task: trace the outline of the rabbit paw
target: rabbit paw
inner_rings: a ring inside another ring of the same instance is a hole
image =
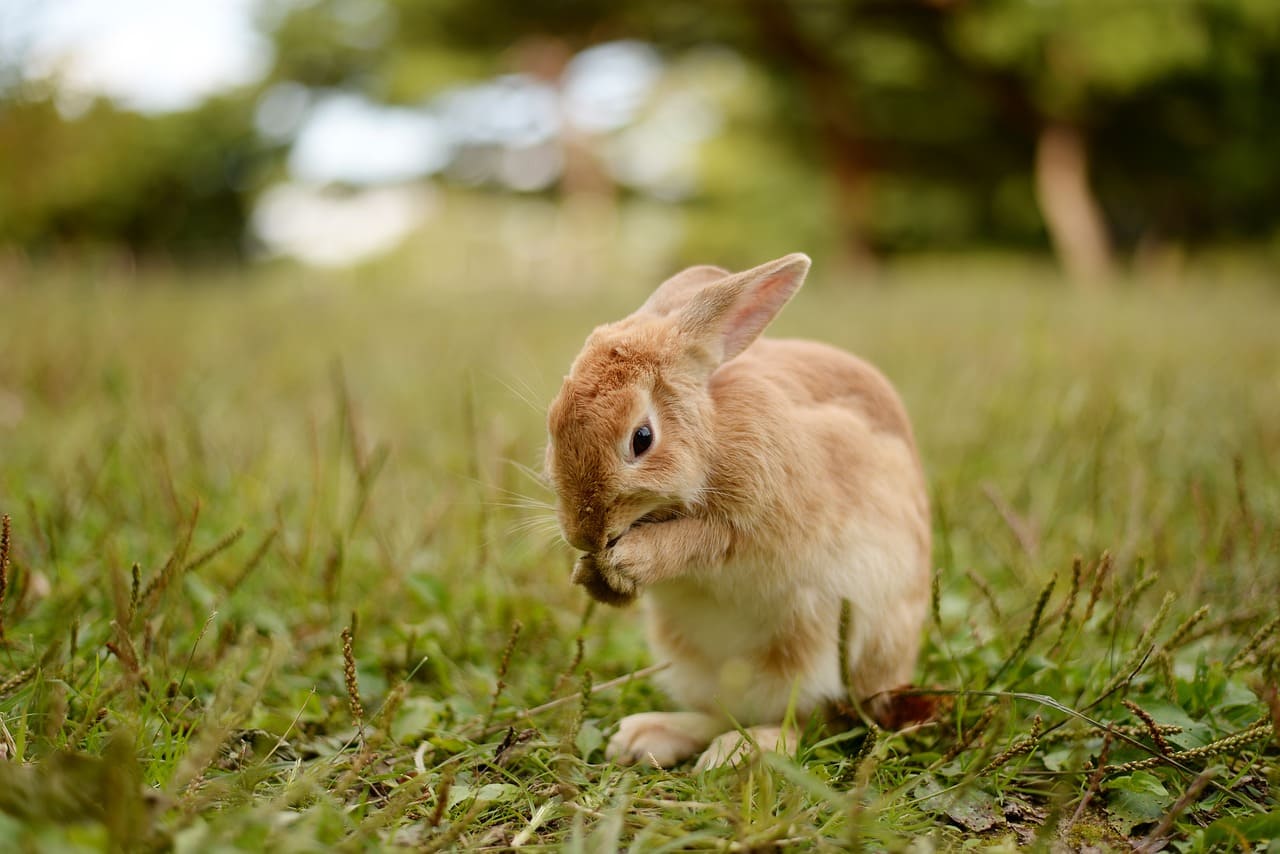
[[[571,579],[573,583],[583,586],[595,600],[609,605],[620,606],[630,604],[635,598],[639,590],[634,579],[610,559],[613,548],[600,555],[587,554],[580,557],[575,565]]]
[[[693,771],[701,772],[727,765],[736,766],[755,759],[766,750],[787,753],[794,753],[795,739],[789,734],[785,735],[779,726],[758,726],[747,729],[744,733],[736,730],[724,733],[716,737],[698,759]]]
[[[648,712],[627,716],[620,721],[618,732],[610,739],[606,749],[607,758],[619,764],[628,765],[642,762],[661,768],[668,768],[697,752],[708,743],[710,736],[720,725],[708,716],[691,712]]]

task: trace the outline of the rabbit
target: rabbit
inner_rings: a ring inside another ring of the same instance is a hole
[[[693,266],[667,280],[630,316],[592,331],[549,409],[546,473],[556,493],[558,523],[567,542],[582,552],[571,577],[599,601],[619,606],[641,597],[651,653],[671,664],[655,678],[684,712],[644,712],[623,718],[605,751],[618,764],[645,762],[668,768],[701,751],[697,770],[740,761],[757,750],[793,750],[795,736],[781,727],[790,710],[800,722],[846,698],[846,686],[872,715],[886,711],[885,691],[911,682],[930,593],[931,522],[924,474],[906,411],[890,382],[872,365],[835,347],[811,341],[761,338],[760,334],[801,286],[812,262],[797,252],[737,274],[712,266]],[[839,671],[840,614],[843,600],[851,603],[846,682]]]

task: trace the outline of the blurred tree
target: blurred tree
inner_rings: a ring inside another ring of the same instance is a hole
[[[149,116],[119,110],[99,99],[77,117],[63,116],[50,98],[0,104],[0,242],[10,241],[32,248],[105,242],[121,243],[136,251],[219,254],[240,252],[258,171],[263,165],[263,149],[253,129],[251,100],[230,98],[211,99],[193,111]]]
[[[1280,236],[1280,109],[1275,109],[1280,88],[1280,4],[1269,1],[1200,3],[1200,19],[1209,47],[1201,63],[1181,65],[1110,105],[1092,126],[1098,194],[1115,232],[1127,243],[1149,248],[1170,241],[1208,241],[1273,240]]]
[[[982,92],[957,64],[941,36],[942,16],[935,4],[892,0],[826,3],[779,0],[752,0],[741,7],[746,15],[740,26],[720,34],[749,56],[761,57],[778,83],[781,118],[803,157],[823,163],[831,185],[832,211],[846,259],[855,267],[867,267],[880,252],[922,241],[933,245],[980,240],[993,229],[979,199],[982,188],[1004,180],[1021,155],[1017,147],[989,133],[994,118]]]
[[[600,0],[530,0],[518,5],[499,0],[388,0],[379,6],[394,23],[383,48],[353,55],[336,50],[325,55],[344,59],[346,78],[382,97],[405,101],[425,99],[443,84],[471,79],[477,71],[522,70],[552,81],[564,67],[545,58],[568,56],[598,41],[626,36],[649,40],[675,51],[709,42],[728,46],[766,71],[769,124],[734,128],[737,133],[769,135],[784,142],[803,172],[816,163],[826,190],[808,204],[827,204],[829,226],[852,267],[867,267],[881,251],[918,245],[960,244],[1009,234],[1000,219],[1008,212],[987,198],[993,186],[1019,189],[1018,178],[1035,151],[1037,112],[1021,78],[1000,67],[975,67],[951,34],[953,12],[946,3],[915,0],[862,0],[840,3],[764,0],[716,3],[709,8],[675,0],[626,5]],[[309,84],[332,85],[333,68],[305,61],[315,44],[327,45],[334,37],[298,38],[312,29],[338,31],[346,0],[327,0],[289,12],[278,32],[279,68]],[[787,189],[768,179],[765,168],[789,175],[771,141],[761,140],[755,151],[772,157],[759,164],[734,162],[737,183],[769,185],[775,208],[785,208]],[[596,174],[580,140],[568,140],[566,178]],[[1004,127],[1011,102],[1017,119],[1029,127],[1010,135]],[[1059,182],[1045,198],[1059,199],[1080,183]],[[737,201],[752,198],[722,181],[721,188]],[[1064,153],[1055,160],[1070,165],[1071,146],[1058,145]],[[809,181],[793,183],[812,192]],[[1052,230],[1059,219],[1045,216]]]
[[[827,220],[852,264],[865,267],[883,249],[933,241],[940,236],[913,219],[919,211],[905,212],[879,224],[873,212],[887,196],[912,207],[916,192],[942,204],[917,218],[941,226],[943,241],[962,242],[989,233],[988,212],[970,203],[975,186],[1008,177],[1018,147],[988,138],[989,108],[973,85],[919,40],[921,26],[940,27],[935,9],[916,3],[789,3],[778,0],[715,3],[711,8],[672,0],[633,4],[594,0],[531,0],[517,5],[501,0],[386,0],[366,16],[390,22],[385,44],[372,50],[322,49],[328,63],[309,61],[317,46],[341,41],[348,0],[326,0],[289,10],[277,30],[277,73],[310,85],[333,85],[341,80],[389,100],[417,103],[449,84],[473,80],[478,72],[520,71],[552,83],[576,51],[605,40],[626,37],[652,41],[675,52],[707,43],[726,45],[766,70],[770,126],[746,128],[746,134],[764,133],[786,144],[799,171],[812,171],[815,161],[830,190],[820,194],[829,206]],[[562,191],[602,187],[600,170],[592,166],[589,146],[570,127]],[[795,171],[779,163],[773,141],[762,141],[754,150],[772,155],[765,163],[737,162],[738,182],[771,186],[775,208],[784,207],[787,189],[770,180],[762,167]],[[808,197],[809,207],[825,203]]]
[[[1280,186],[1276,158],[1263,153],[1280,142],[1276,111],[1265,106],[1275,93],[1280,56],[1280,4],[1266,0],[1135,0],[1119,4],[1105,0],[1059,0],[1053,3],[1029,3],[1022,0],[947,3],[948,33],[961,65],[995,93],[1009,127],[1035,136],[1034,172],[1039,205],[1056,251],[1069,273],[1080,283],[1104,283],[1113,267],[1108,214],[1126,219],[1147,235],[1163,230],[1184,237],[1224,231],[1202,218],[1196,223],[1191,212],[1209,197],[1231,195],[1233,202],[1216,212],[1238,230],[1256,231],[1254,188],[1265,187],[1273,199]],[[1101,195],[1091,174],[1106,176]],[[1234,215],[1228,208],[1243,203]]]
[[[746,67],[747,86],[726,101],[726,128],[703,150],[700,195],[686,202],[693,238],[727,262],[750,261],[762,247],[823,249],[830,241],[852,265],[866,266],[888,251],[981,245],[1051,246],[1078,282],[1105,282],[1116,251],[1176,241],[1274,239],[1280,214],[1280,110],[1280,3],[1275,0],[820,0],[655,0],[642,4],[597,0],[267,0],[260,11],[276,47],[269,80],[183,113],[141,117],[99,101],[75,116],[58,112],[53,94],[24,91],[9,72],[0,99],[0,240],[34,245],[116,239],[142,251],[239,248],[254,196],[282,153],[255,134],[255,99],[276,81],[363,92],[376,101],[420,105],[447,88],[514,71],[561,90],[568,61],[586,47],[623,37],[647,40],[678,58],[707,43],[730,47]],[[622,193],[600,156],[609,141],[570,125],[557,141],[564,164],[557,192],[572,198],[613,199]]]

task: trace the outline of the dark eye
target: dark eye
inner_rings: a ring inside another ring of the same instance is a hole
[[[653,439],[653,433],[651,427],[647,424],[641,426],[635,430],[632,437],[631,444],[632,452],[635,457],[639,457],[645,453],[651,446]]]

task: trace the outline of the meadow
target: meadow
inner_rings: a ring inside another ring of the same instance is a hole
[[[238,272],[24,267],[0,282],[0,513],[7,517],[0,615],[0,836],[23,850],[217,850],[546,849],[575,851],[1097,848],[1278,850],[1280,775],[1280,291],[1263,277],[1210,266],[1176,285],[1126,282],[1109,294],[1078,294],[1036,264],[939,262],[893,267],[876,287],[849,284],[819,268],[770,333],[827,339],[873,360],[898,384],[914,421],[934,497],[934,603],[916,683],[934,719],[902,730],[809,731],[797,754],[701,775],[608,764],[602,745],[623,714],[662,706],[635,611],[593,606],[568,577],[574,553],[558,539],[539,474],[546,406],[587,331],[630,310],[657,281],[643,264],[492,266],[457,248],[421,263],[324,274],[277,266]]]

